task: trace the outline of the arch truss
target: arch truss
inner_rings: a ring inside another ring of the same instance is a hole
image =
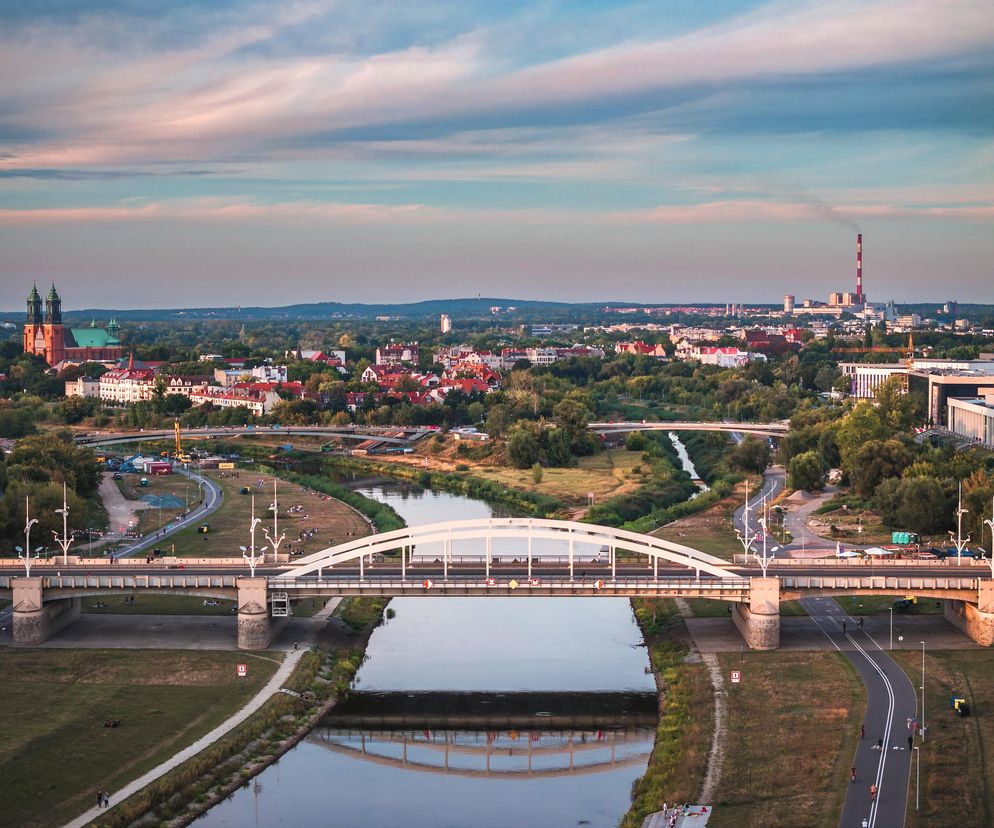
[[[533,544],[535,540],[564,542],[568,551],[569,574],[572,580],[578,546],[596,548],[596,555],[606,549],[614,578],[618,550],[643,556],[656,577],[659,563],[681,565],[694,570],[699,578],[702,572],[718,578],[741,578],[739,574],[729,571],[727,561],[677,543],[626,530],[572,521],[529,518],[490,518],[442,522],[406,528],[362,538],[329,547],[299,560],[294,568],[274,578],[291,580],[322,572],[337,565],[359,562],[361,577],[365,561],[372,561],[373,556],[401,549],[402,576],[406,578],[406,567],[412,551],[418,544],[441,543],[443,547],[442,559],[447,577],[454,542],[483,540],[485,546],[484,561],[488,578],[493,560],[493,541],[509,539],[519,542],[522,556],[527,556],[529,578],[533,559]]]

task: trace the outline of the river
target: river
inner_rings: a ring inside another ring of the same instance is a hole
[[[587,825],[596,828],[615,826],[629,807],[631,784],[644,773],[655,730],[644,723],[631,727],[516,728],[489,726],[476,729],[346,728],[324,724],[253,781],[196,821],[199,828],[222,826],[358,826],[436,828]],[[374,632],[356,682],[358,691],[454,692],[488,691],[499,706],[500,696],[545,691],[575,694],[577,698],[624,692],[655,693],[646,652],[627,600],[602,598],[523,599],[519,598],[417,598],[394,599],[390,604],[397,615]],[[385,483],[358,489],[366,495],[390,503],[410,525],[495,515],[489,505],[461,496],[424,490],[407,484]]]

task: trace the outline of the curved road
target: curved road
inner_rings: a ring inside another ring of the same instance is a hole
[[[114,552],[113,556],[115,560],[128,557],[161,544],[165,539],[179,531],[188,527],[191,522],[202,520],[218,509],[223,501],[223,493],[219,485],[208,478],[197,475],[184,469],[177,468],[177,472],[195,481],[202,482],[204,486],[204,498],[200,504],[183,518],[178,518],[171,522],[167,528],[157,535],[153,534],[140,540],[127,548]]]
[[[858,744],[853,764],[856,769],[856,780],[848,786],[839,828],[904,828],[912,752],[909,748],[907,720],[918,713],[916,691],[907,675],[869,634],[859,630],[855,619],[849,615],[831,598],[811,598],[800,601],[813,621],[859,673],[867,689],[867,707],[864,723],[866,735]],[[871,783],[878,786],[877,800],[871,800],[869,791]],[[878,740],[882,740],[882,748],[877,748]]]

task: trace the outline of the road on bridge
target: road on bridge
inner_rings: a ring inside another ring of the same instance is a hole
[[[908,719],[917,715],[917,698],[915,689],[907,675],[869,634],[859,629],[855,618],[849,615],[831,598],[809,598],[801,602],[813,621],[859,673],[867,689],[867,707],[864,723],[866,737],[859,741],[853,765],[856,769],[856,781],[849,784],[839,828],[904,828],[912,753],[908,744]],[[870,795],[870,784],[877,784],[878,794],[874,801]]]

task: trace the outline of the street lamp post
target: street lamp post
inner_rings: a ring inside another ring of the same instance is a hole
[[[888,609],[890,609],[890,645],[889,649],[893,651],[893,605]]]
[[[775,546],[770,549],[768,554],[767,545],[768,540],[767,523],[766,518],[764,517],[758,521],[761,526],[763,531],[762,546],[762,557],[755,553],[754,554],[762,569],[764,579],[767,575],[767,569],[769,564],[773,559],[779,548]]]
[[[926,732],[925,695],[925,641],[921,641],[922,649],[921,687],[921,704],[922,708],[921,723],[921,728],[922,742],[925,742]]]
[[[29,512],[29,496],[25,497],[26,506],[25,519],[25,546],[23,551],[21,547],[15,547],[18,552],[18,556],[24,563],[26,571],[26,577],[30,577],[30,571],[32,560],[32,552],[30,542],[30,537],[31,527],[39,522],[37,518],[31,520]],[[42,546],[35,551],[35,558],[37,558]]]
[[[743,526],[742,531],[738,533],[738,537],[743,546],[744,552],[744,556],[747,562],[751,546],[756,538],[756,533],[750,533],[749,522],[749,513],[752,508],[749,502],[749,488],[747,481],[745,495],[745,502],[743,514]]]
[[[915,751],[917,760],[916,768],[916,811],[918,811],[920,807],[920,746],[914,746],[913,750]]]
[[[244,559],[249,563],[251,577],[255,577],[255,570],[258,565],[263,562],[266,546],[258,550],[260,556],[256,557],[255,536],[256,529],[261,520],[255,517],[254,504],[254,494],[252,497],[252,507],[250,529],[250,545],[247,549],[245,546],[240,546]]]
[[[53,529],[52,531],[55,541],[61,546],[63,553],[63,566],[68,565],[67,554],[69,546],[72,544],[75,538],[68,536],[67,527],[69,508],[67,501],[67,491],[65,481],[63,486],[64,494],[64,499],[63,508],[55,510],[56,514],[61,514],[63,519],[63,534],[61,539]]]
[[[992,580],[994,580],[994,498],[992,498],[992,519],[982,521],[984,525],[991,529],[992,539],[990,553],[988,557],[988,562],[991,568],[992,574]]]
[[[274,557],[273,559],[275,564],[278,552],[278,548],[286,536],[285,532],[279,535],[278,524],[278,503],[276,487],[277,485],[275,477],[273,482],[274,488],[274,498],[272,503],[269,507],[273,514],[273,533],[271,537],[268,528],[264,527],[263,530],[267,539],[272,546]]]
[[[962,536],[962,518],[963,514],[967,514],[968,510],[964,509],[962,505],[962,483],[959,483],[959,489],[958,508],[956,512],[957,518],[957,535],[954,544],[957,551],[958,560],[956,561],[960,566],[962,562],[962,553],[964,549],[970,541],[970,534],[964,540]],[[951,530],[948,534],[952,535]]]

